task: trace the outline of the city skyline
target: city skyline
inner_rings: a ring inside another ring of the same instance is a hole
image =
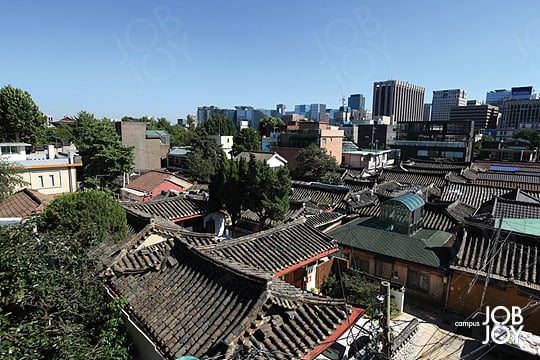
[[[433,90],[461,88],[467,91],[469,99],[484,100],[488,91],[530,85],[537,87],[540,82],[540,41],[534,36],[540,27],[540,4],[529,2],[478,1],[462,6],[446,3],[392,1],[381,4],[351,1],[337,3],[297,1],[293,3],[252,1],[210,4],[166,1],[158,3],[132,2],[128,5],[102,2],[67,4],[55,1],[50,3],[20,2],[3,4],[4,13],[9,14],[0,25],[3,31],[5,52],[0,60],[3,86],[10,84],[29,92],[41,110],[57,119],[85,110],[99,117],[146,116],[165,117],[171,122],[195,113],[198,106],[214,105],[223,108],[245,105],[273,110],[277,104],[286,104],[289,111],[299,104],[326,104],[328,108],[339,108],[342,96],[360,93],[366,97],[366,108],[371,108],[373,83],[392,79],[411,83],[426,88],[424,103],[431,103]]]

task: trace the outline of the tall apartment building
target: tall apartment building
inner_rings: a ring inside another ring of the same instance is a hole
[[[351,109],[361,111],[365,111],[365,99],[364,95],[360,94],[353,94],[349,96],[348,101],[348,105]]]
[[[449,121],[450,117],[450,111],[453,107],[458,106],[466,106],[467,102],[467,92],[462,89],[453,89],[449,90],[443,90],[433,91],[432,110],[431,121]]]
[[[377,82],[374,83],[373,98],[373,117],[380,116],[390,116],[392,124],[407,121],[423,121],[424,94],[426,90],[422,87],[405,82],[394,80],[387,80],[389,81]]]

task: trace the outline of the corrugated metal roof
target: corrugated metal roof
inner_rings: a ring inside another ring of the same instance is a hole
[[[149,137],[157,137],[166,136],[170,136],[168,132],[160,130],[147,130],[146,132],[146,136]]]
[[[413,211],[420,207],[425,205],[425,203],[423,199],[417,195],[416,194],[408,193],[392,199],[387,201],[398,201],[402,203],[407,206],[409,210]]]

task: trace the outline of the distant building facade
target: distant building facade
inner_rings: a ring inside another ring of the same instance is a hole
[[[59,195],[72,192],[77,191],[79,187],[77,180],[76,168],[82,166],[81,158],[71,151],[65,153],[62,151],[57,151],[56,147],[52,145],[47,145],[42,153],[26,154],[26,148],[32,145],[24,143],[0,143],[0,159],[9,163],[22,167],[23,171],[21,174],[22,178],[27,184],[18,188],[17,190],[26,187],[40,192],[47,195]]]
[[[498,107],[488,104],[479,104],[475,102],[468,101],[466,106],[456,106],[450,109],[450,121],[473,120],[476,130],[487,129],[496,129],[497,127],[500,116]]]
[[[373,99],[373,117],[380,116],[389,116],[393,124],[406,121],[423,121],[423,109],[425,88],[405,82],[394,80],[388,80],[390,81],[374,82]]]
[[[433,91],[432,110],[431,121],[450,121],[450,112],[451,108],[458,106],[466,106],[467,102],[467,92],[462,89],[453,89],[449,90],[443,90]]]
[[[432,104],[430,103],[425,103],[424,106],[423,121],[431,121],[432,111]]]
[[[365,99],[364,95],[360,94],[353,94],[349,96],[348,101],[348,106],[352,109],[360,111],[365,111]]]
[[[152,170],[161,168],[165,166],[167,156],[170,146],[170,136],[166,131],[152,130],[146,130],[147,122],[122,121],[115,123],[117,132],[120,135],[122,143],[126,146],[133,146],[135,159],[134,169],[141,170]]]
[[[429,122],[414,122],[402,123],[397,125],[396,139],[391,147],[394,149],[400,149],[402,161],[413,159],[422,159],[429,160],[441,158],[451,159],[460,162],[471,162],[472,160],[474,141],[474,122],[470,121],[452,121],[438,122],[433,121]]]

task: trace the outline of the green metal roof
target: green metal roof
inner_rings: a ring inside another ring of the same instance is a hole
[[[402,195],[387,201],[388,202],[393,201],[397,201],[402,203],[407,206],[409,210],[413,211],[422,206],[426,204],[425,203],[423,199],[417,195],[412,193],[409,193]]]
[[[503,218],[501,228],[505,230],[513,231],[531,235],[540,236],[540,219],[535,219],[533,218],[529,219],[507,218]],[[495,228],[499,227],[500,219],[496,218],[494,222],[494,226]]]
[[[375,228],[377,221],[372,218],[359,218],[327,233],[338,241],[340,247],[354,248],[375,254],[382,255],[396,259],[437,268],[444,266],[448,258],[444,254],[445,252],[438,249],[452,237],[452,234],[446,232],[434,230],[422,230],[413,236],[408,236]]]
[[[149,137],[157,137],[166,136],[170,136],[168,132],[161,130],[147,130],[146,132],[146,136]]]

